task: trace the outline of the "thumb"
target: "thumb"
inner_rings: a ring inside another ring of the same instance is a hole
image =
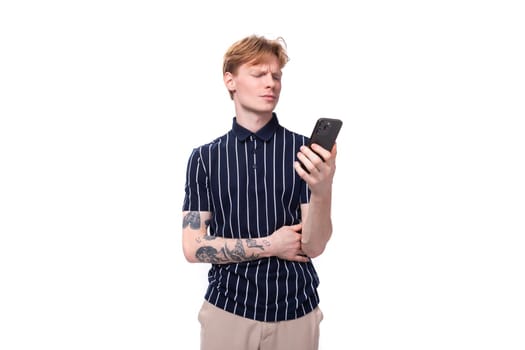
[[[291,229],[297,232],[301,231],[302,227],[302,223],[300,223],[290,226]]]

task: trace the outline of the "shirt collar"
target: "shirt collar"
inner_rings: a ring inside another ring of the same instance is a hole
[[[249,136],[254,135],[258,138],[266,142],[270,140],[273,136],[279,127],[279,123],[277,117],[274,112],[271,119],[268,123],[255,133],[254,133],[238,124],[236,119],[234,116],[233,121],[232,130],[234,134],[239,140],[244,142]]]

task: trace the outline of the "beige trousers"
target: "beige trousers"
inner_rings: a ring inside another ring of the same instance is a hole
[[[317,350],[319,342],[319,328],[323,315],[319,307],[304,316],[294,320],[275,322],[264,322],[248,319],[223,310],[205,301],[199,313],[198,319],[201,325],[201,350],[302,350]]]

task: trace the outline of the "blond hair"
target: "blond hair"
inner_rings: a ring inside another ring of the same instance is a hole
[[[236,42],[227,50],[224,56],[223,69],[223,74],[227,72],[234,74],[241,65],[246,63],[257,64],[261,62],[269,55],[275,55],[277,58],[281,69],[285,66],[289,59],[286,50],[284,39],[280,37],[274,40],[268,39],[261,36],[251,35]]]
[[[234,74],[236,74],[238,68],[245,63],[256,64],[260,63],[266,59],[269,55],[273,55],[277,57],[281,70],[289,60],[286,50],[286,45],[283,38],[279,37],[274,40],[268,39],[262,36],[252,35],[240,40],[231,45],[224,55],[223,68],[223,75],[227,72]],[[233,96],[232,91],[229,96]]]

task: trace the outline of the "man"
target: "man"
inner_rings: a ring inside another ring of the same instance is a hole
[[[323,252],[332,232],[331,213],[332,182],[335,171],[336,146],[330,151],[315,144],[310,147],[305,146],[307,139],[282,127],[274,111],[280,97],[282,69],[289,59],[281,40],[272,40],[253,35],[232,44],[224,56],[223,73],[224,83],[234,103],[236,115],[230,131],[212,142],[194,149],[188,163],[183,210],[183,251],[188,262],[210,263],[209,284],[199,316],[201,327],[201,349],[260,350],[313,350],[318,348],[320,323],[322,318],[317,290],[319,279],[311,260]]]

